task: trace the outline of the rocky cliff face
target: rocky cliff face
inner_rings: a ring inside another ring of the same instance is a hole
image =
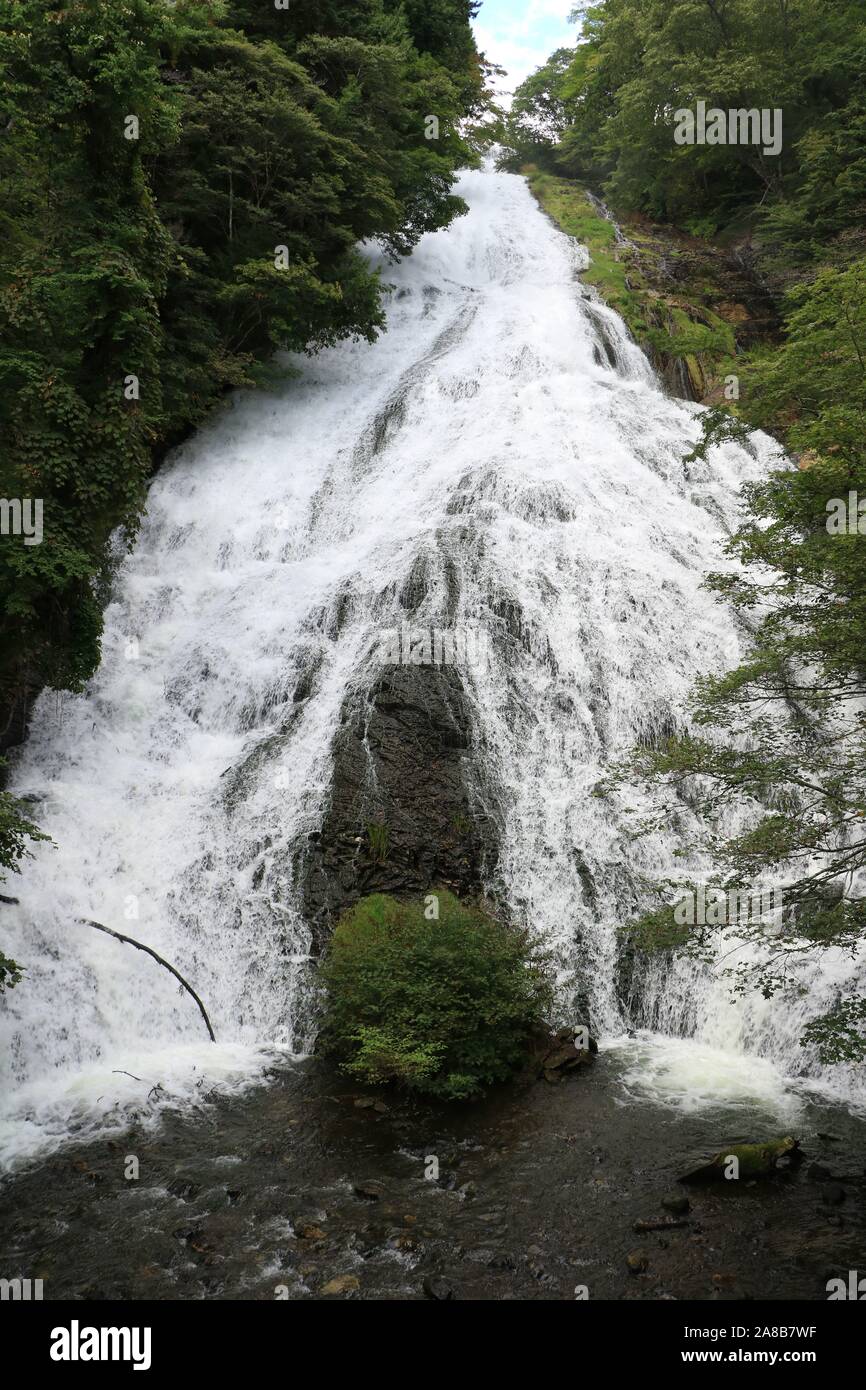
[[[496,856],[496,819],[486,800],[473,751],[473,727],[458,668],[454,666],[389,666],[369,691],[352,699],[344,709],[334,745],[334,769],[329,804],[321,830],[312,837],[301,866],[305,912],[312,927],[316,950],[321,948],[335,919],[361,896],[378,891],[399,895],[423,894],[439,883],[463,898],[479,895]]]

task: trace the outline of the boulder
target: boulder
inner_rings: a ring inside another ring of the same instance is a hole
[[[690,1210],[690,1202],[688,1197],[684,1194],[676,1192],[672,1192],[665,1195],[660,1202],[660,1206],[665,1210],[677,1215],[682,1215],[686,1213]]]
[[[346,1274],[334,1278],[324,1285],[320,1291],[324,1296],[339,1295],[354,1292],[360,1288],[360,1281],[356,1276]]]
[[[428,1298],[435,1301],[447,1301],[456,1299],[454,1287],[444,1278],[440,1276],[433,1276],[423,1279],[423,1291]]]
[[[717,1153],[706,1162],[682,1175],[678,1180],[685,1183],[695,1183],[724,1180],[730,1159],[737,1158],[740,1179],[748,1179],[771,1175],[776,1171],[778,1160],[784,1156],[799,1156],[799,1141],[789,1136],[780,1139],[757,1144],[734,1145]]]
[[[540,1056],[540,1074],[551,1084],[558,1084],[565,1075],[591,1063],[598,1050],[597,1043],[590,1036],[588,1048],[580,1047],[575,1029],[562,1028],[552,1035]]]
[[[384,1194],[384,1188],[380,1183],[374,1182],[364,1182],[355,1185],[352,1190],[356,1196],[367,1201],[379,1201]]]

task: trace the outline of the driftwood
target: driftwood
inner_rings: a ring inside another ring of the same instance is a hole
[[[81,923],[92,927],[120,941],[131,945],[152,957],[172,974],[192,997],[198,1006],[206,1025],[211,1041],[216,1042],[215,1035],[205,1008],[197,993],[175,968],[154,950],[130,937],[122,934],[91,919],[76,919]]]

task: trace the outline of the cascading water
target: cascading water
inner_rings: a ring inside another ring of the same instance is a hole
[[[55,844],[37,846],[3,913],[3,949],[28,967],[24,984],[5,997],[0,1025],[3,1114],[0,1151],[8,1160],[96,1122],[120,1123],[130,1108],[255,1076],[273,1049],[308,1049],[315,1019],[308,935],[299,907],[298,848],[322,821],[331,770],[331,742],[348,693],[368,687],[382,658],[377,636],[400,625],[396,594],[421,563],[427,580],[414,621],[486,633],[490,656],[460,672],[475,717],[475,741],[502,813],[498,882],[513,910],[555,952],[563,1012],[588,1011],[603,1038],[624,1033],[615,990],[616,926],[636,907],[638,876],[673,871],[677,831],[636,843],[613,805],[590,794],[604,769],[636,743],[670,729],[696,672],[729,666],[740,650],[730,616],[699,587],[735,517],[739,484],[767,470],[771,443],[716,449],[709,464],[684,465],[681,458],[697,435],[696,409],[666,398],[617,316],[586,297],[578,277],[585,253],[546,221],[520,178],[483,172],[462,178],[471,213],[446,232],[425,237],[409,261],[381,269],[392,287],[388,332],[374,345],[346,344],[299,363],[300,375],[274,394],[240,395],[161,470],[134,553],[120,561],[107,617],[103,664],[84,697],[42,696],[12,781]],[[801,1068],[794,1022],[770,1006],[730,1006],[725,988],[687,968],[664,978],[654,1011],[672,1038],[658,1042],[656,1080],[684,1065],[694,1094],[711,1093],[714,1064],[721,1095],[783,1090],[778,1071],[746,1050]],[[154,961],[79,924],[90,917],[146,942],[175,964],[205,999],[219,1042],[211,1046],[193,1003]]]

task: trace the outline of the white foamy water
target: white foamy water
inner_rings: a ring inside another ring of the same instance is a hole
[[[638,1104],[650,1099],[657,1104],[686,1115],[713,1108],[752,1113],[756,1111],[771,1115],[781,1124],[795,1123],[803,1111],[802,1097],[791,1086],[783,1072],[767,1059],[739,1050],[717,1048],[691,1037],[668,1036],[643,1030],[632,1040],[612,1040],[608,1049],[624,1063],[620,1078],[626,1095]]]
[[[752,453],[730,445],[686,469],[681,458],[698,432],[695,409],[666,398],[616,315],[586,299],[577,276],[585,254],[542,216],[521,178],[479,172],[461,180],[472,212],[382,275],[392,285],[388,332],[375,344],[345,344],[299,363],[301,375],[275,393],[241,395],[167,463],[154,483],[136,551],[121,561],[107,618],[103,665],[83,697],[42,697],[12,782],[53,838],[6,888],[22,905],[0,907],[4,950],[27,966],[25,981],[0,1005],[0,1155],[10,1160],[108,1116],[162,1097],[196,1096],[257,1074],[272,1050],[304,1052],[315,1029],[308,933],[298,908],[297,854],[322,821],[331,770],[331,742],[347,692],[368,686],[376,671],[378,637],[406,617],[397,597],[409,576],[424,575],[424,595],[412,622],[483,629],[491,641],[491,664],[463,672],[475,720],[475,750],[504,832],[497,884],[557,958],[563,1016],[589,1013],[603,1035],[624,1028],[614,988],[615,928],[635,909],[637,876],[674,871],[678,829],[637,844],[615,806],[590,795],[602,771],[637,741],[670,728],[696,673],[734,663],[740,647],[730,616],[699,587],[705,570],[718,566],[740,483],[767,470],[771,443],[758,438]],[[659,983],[655,1025],[675,1035],[696,1026],[701,1045],[738,1060],[719,1069],[752,1066],[746,1054],[772,1053],[771,1082],[755,1084],[773,1104],[781,1072],[803,1068],[794,1023],[782,1009],[730,1008],[725,990],[687,970]],[[155,961],[82,925],[76,919],[93,918],[152,945],[186,976],[206,1002],[219,1042],[211,1046],[194,1003]]]

